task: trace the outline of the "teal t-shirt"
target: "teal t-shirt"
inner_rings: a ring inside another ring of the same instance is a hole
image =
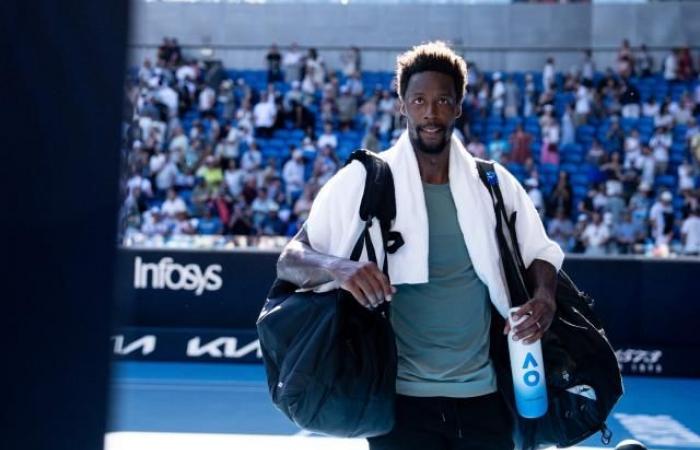
[[[494,370],[489,355],[490,302],[486,285],[476,276],[458,221],[456,209],[448,184],[434,185],[423,183],[429,224],[429,282],[422,284],[396,285],[397,291],[392,302],[392,322],[396,336],[399,362],[396,388],[398,394],[421,397],[473,397],[492,393],[497,390]]]

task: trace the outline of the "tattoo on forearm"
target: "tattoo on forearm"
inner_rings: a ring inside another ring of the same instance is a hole
[[[338,258],[320,253],[312,249],[304,227],[299,232],[288,244],[284,249],[279,258],[277,264],[277,274],[278,278],[291,282],[302,288],[309,288],[317,286],[333,280],[330,270],[333,264]]]

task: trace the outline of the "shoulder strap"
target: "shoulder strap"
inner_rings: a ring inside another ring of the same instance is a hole
[[[529,298],[528,288],[526,282],[524,263],[520,252],[515,225],[517,214],[515,210],[509,218],[505,205],[493,162],[476,159],[477,167],[480,179],[488,191],[492,200],[497,223],[495,230],[499,247],[499,251],[511,298],[512,306],[518,306],[526,302]],[[505,235],[506,230],[509,238]]]
[[[375,217],[379,220],[382,234],[383,247],[385,251],[383,270],[388,277],[388,253],[393,253],[404,244],[402,236],[399,232],[391,231],[391,224],[396,215],[395,193],[392,172],[387,163],[372,152],[364,149],[353,151],[346,161],[346,165],[356,160],[362,163],[366,170],[366,181],[360,208],[359,215],[365,223],[365,228],[360,238],[353,249],[350,259],[357,260],[360,256],[363,248],[366,244],[369,260],[376,262],[376,254],[368,232]]]

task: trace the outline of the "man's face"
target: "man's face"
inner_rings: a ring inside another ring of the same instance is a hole
[[[401,107],[401,112],[407,119],[409,137],[414,149],[429,154],[439,154],[448,147],[456,119],[461,115],[461,102],[456,93],[453,79],[448,75],[439,72],[428,71],[415,74],[410,77]]]

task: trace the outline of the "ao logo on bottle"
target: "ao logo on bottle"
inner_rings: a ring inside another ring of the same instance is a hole
[[[540,376],[539,371],[535,370],[538,366],[536,359],[532,353],[528,352],[525,358],[522,369],[526,372],[523,373],[523,381],[527,386],[532,387],[537,386],[540,380]],[[531,368],[533,370],[527,370]]]
[[[140,257],[136,257],[134,264],[134,289],[162,289],[194,291],[195,295],[200,295],[205,291],[216,291],[222,287],[223,281],[221,276],[222,266],[218,264],[211,264],[203,270],[198,264],[191,264],[183,265],[174,262],[173,258],[164,257],[157,263],[144,263]]]

